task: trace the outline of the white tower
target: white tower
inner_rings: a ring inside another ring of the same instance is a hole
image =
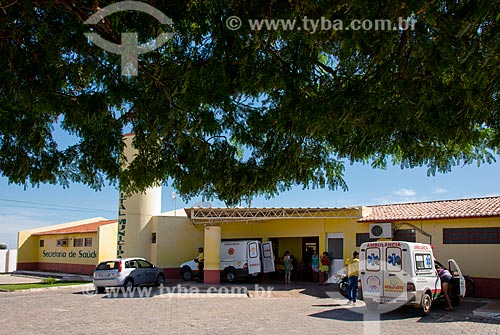
[[[151,240],[152,236],[151,221],[152,217],[161,213],[161,185],[159,186],[146,189],[144,193],[140,193],[125,197],[120,191],[119,208],[119,217],[117,247],[117,256],[120,258],[133,257],[142,257],[151,259]],[[128,134],[123,137],[125,144],[124,154],[127,159],[127,165],[134,160],[137,152],[132,143],[134,136],[133,134]]]

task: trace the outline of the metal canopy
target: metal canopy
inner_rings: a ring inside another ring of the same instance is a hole
[[[331,218],[335,219],[342,218],[347,218],[358,219],[362,217],[358,214],[353,215],[352,211],[358,211],[360,214],[360,207],[328,208],[203,208],[185,208],[187,215],[192,221],[195,224],[224,222],[239,221],[257,221],[277,219],[320,219]]]

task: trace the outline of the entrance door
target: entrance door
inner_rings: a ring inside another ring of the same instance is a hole
[[[262,243],[262,261],[263,271],[261,272],[266,273],[273,272],[276,270],[275,267],[273,251],[272,246],[272,242],[264,242],[266,243]]]
[[[344,260],[343,251],[344,247],[343,245],[344,237],[344,233],[329,233],[327,237],[327,251],[329,255],[330,261],[330,270],[328,279],[326,283],[336,283],[335,273],[341,272],[344,266]]]

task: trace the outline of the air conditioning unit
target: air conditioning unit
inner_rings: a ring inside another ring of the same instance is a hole
[[[389,221],[388,223],[382,223],[370,224],[369,230],[370,238],[374,239],[383,238],[391,238],[393,237],[392,230],[392,225]]]

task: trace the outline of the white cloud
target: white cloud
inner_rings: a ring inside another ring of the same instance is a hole
[[[433,192],[433,194],[443,194],[448,192],[448,190],[443,188],[436,188]]]
[[[407,197],[412,197],[416,195],[416,192],[412,189],[408,189],[404,188],[396,191],[393,191],[393,195],[394,194],[398,196]]]

